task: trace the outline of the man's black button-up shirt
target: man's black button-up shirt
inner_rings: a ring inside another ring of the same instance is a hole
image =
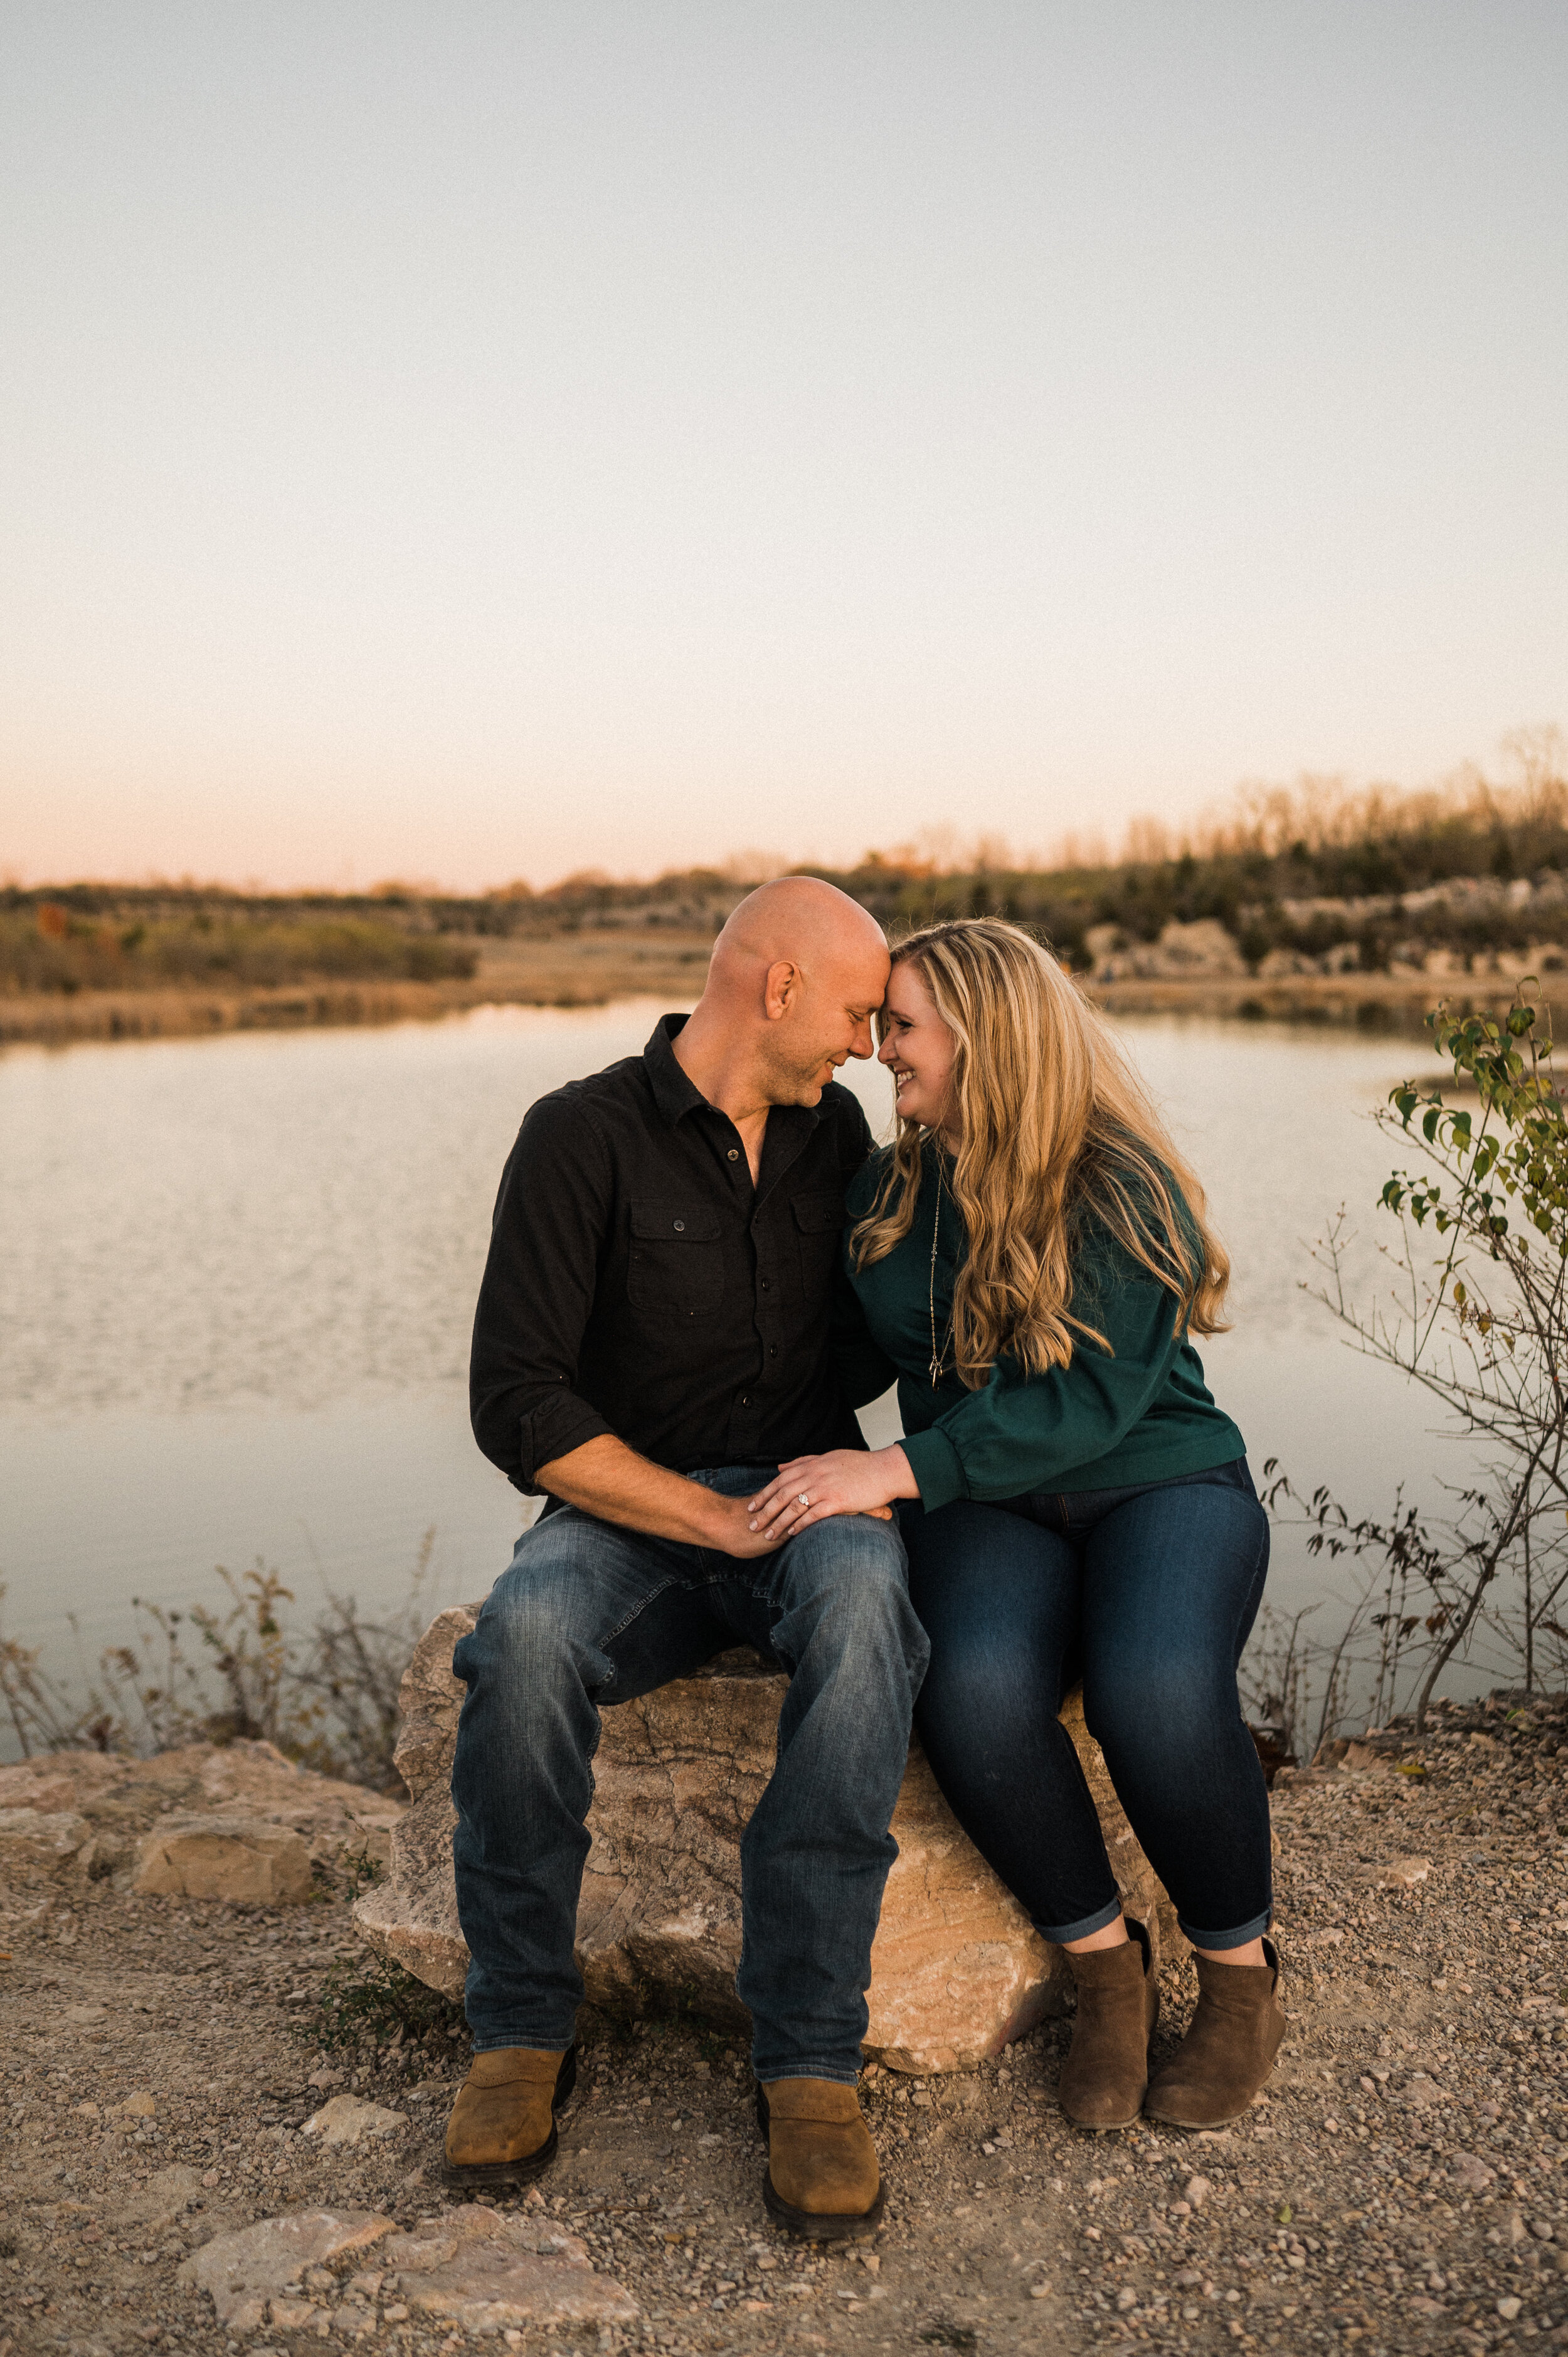
[[[474,1331],[470,1381],[471,1421],[481,1449],[521,1491],[536,1492],[538,1469],[607,1431],[660,1465],[683,1472],[865,1445],[833,1361],[836,1275],[847,1185],[871,1152],[871,1132],[856,1099],[839,1084],[828,1084],[816,1107],[776,1106],[769,1112],[757,1185],[734,1124],[703,1097],[676,1060],[671,1042],[686,1018],[663,1017],[643,1053],[546,1095],[529,1110],[501,1179]]]

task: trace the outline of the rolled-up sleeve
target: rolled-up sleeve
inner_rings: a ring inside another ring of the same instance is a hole
[[[470,1364],[470,1415],[478,1447],[521,1491],[538,1494],[538,1469],[612,1428],[575,1387],[584,1334],[590,1315],[613,1200],[609,1151],[587,1107],[558,1095],[542,1100],[526,1117],[501,1178],[475,1320]]]

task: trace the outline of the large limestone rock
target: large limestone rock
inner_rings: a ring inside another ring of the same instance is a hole
[[[385,1867],[403,1803],[376,1792],[300,1768],[264,1741],[239,1741],[220,1748],[202,1742],[137,1760],[87,1750],[54,1753],[0,1768],[0,1890],[47,1881],[70,1885],[104,1880],[148,1892],[257,1904],[288,1903],[306,1900],[317,1880],[339,1878],[364,1857]]]
[[[314,1874],[307,1845],[296,1828],[250,1817],[175,1816],[140,1841],[133,1886],[138,1892],[270,1906],[304,1902],[309,1896]]]
[[[575,1952],[590,2002],[622,2014],[686,2006],[724,2025],[746,2024],[733,1986],[740,1952],[740,1836],[774,1766],[777,1722],[787,1681],[746,1653],[724,1655],[704,1673],[605,1711]],[[957,1825],[918,1746],[913,1748],[892,1830],[898,1846],[874,1949],[867,2052],[911,2074],[961,2069],[996,2052],[1046,2014],[1065,2009],[1069,1982],[1063,1958],[1036,1935],[1022,1910]],[[395,1758],[413,1803],[392,1835],[391,1876],[356,1902],[356,1922],[371,1946],[451,1997],[460,1997],[468,1958],[456,1914],[451,1856],[454,1814],[448,1786],[463,1687],[451,1674],[452,1648],[478,1617],[478,1605],[441,1613],[422,1640],[402,1686],[404,1724]],[[1064,1715],[1089,1774],[1120,1884],[1130,1906],[1170,1937],[1175,1920],[1112,1793],[1103,1762],[1075,1704]]]

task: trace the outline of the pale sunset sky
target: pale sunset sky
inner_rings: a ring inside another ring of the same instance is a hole
[[[1568,8],[1562,0],[10,0],[0,22],[0,873],[25,881],[163,874],[354,887],[398,875],[471,888],[591,866],[629,875],[761,847],[833,860],[945,826],[1035,849],[1152,811],[1175,821],[1250,780],[1317,771],[1426,783],[1520,726],[1568,719]]]

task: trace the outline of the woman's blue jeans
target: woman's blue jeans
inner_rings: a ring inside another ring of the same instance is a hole
[[[913,1603],[931,1642],[931,1659],[917,1706],[916,1725],[941,1789],[965,1830],[1049,1941],[1079,1940],[1116,1919],[1121,1900],[1078,1753],[1057,1716],[1067,1693],[1081,1676],[1086,1717],[1131,1824],[1194,1946],[1219,1951],[1248,1944],[1272,1921],[1269,1809],[1264,1776],[1240,1707],[1235,1671],[1261,1600],[1269,1558],[1269,1525],[1243,1459],[1153,1486],[1023,1497],[1004,1506],[957,1501],[927,1515],[916,1507],[902,1513]]]
[[[862,1516],[826,1518],[772,1555],[748,1560],[637,1533],[565,1507],[525,1531],[471,1632],[456,1645],[453,1673],[467,1684],[452,1779],[457,1909],[471,1958],[465,1997],[475,2049],[566,2047],[584,1991],[573,1948],[602,1708],[648,1693],[742,1642],[771,1653],[791,1674],[779,1725],[777,1764],[741,1841],[743,1941],[736,1990],[753,2016],[753,2068],[764,2083],[790,2075],[855,2082],[866,2025],[870,1953],[895,1845],[888,1829],[906,1769],[913,1702],[928,1648],[908,1600],[905,1557],[896,1523]],[[725,1495],[752,1495],[777,1469],[757,1465],[694,1475]]]

